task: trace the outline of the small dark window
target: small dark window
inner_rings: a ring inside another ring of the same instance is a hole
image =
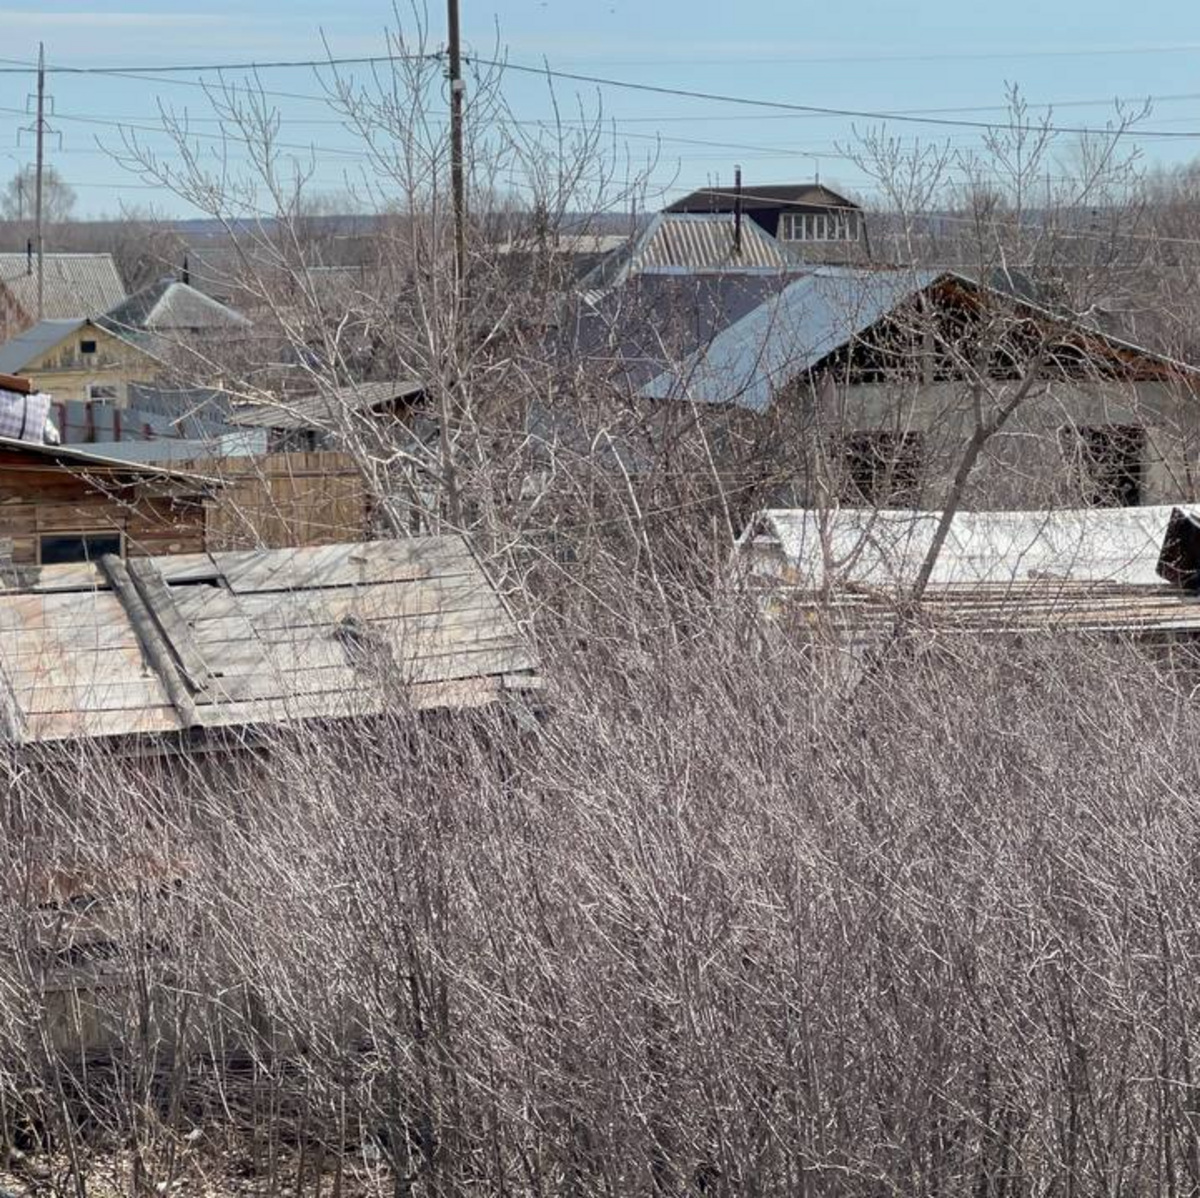
[[[43,535],[39,541],[39,560],[42,565],[95,561],[106,554],[121,554],[121,537],[119,533],[109,534],[77,534]]]
[[[83,355],[94,355],[97,351],[97,342],[93,339],[80,340],[80,353]]]
[[[1064,439],[1078,471],[1083,503],[1090,506],[1107,507],[1138,506],[1142,501],[1146,431],[1143,427],[1124,425],[1102,425],[1066,430]]]
[[[879,432],[853,433],[846,438],[844,455],[845,477],[844,500],[882,507],[909,507],[918,504],[924,456],[924,438],[920,432]]]

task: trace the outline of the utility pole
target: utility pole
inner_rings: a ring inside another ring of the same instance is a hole
[[[457,289],[460,296],[466,273],[466,204],[463,135],[463,108],[465,85],[462,76],[459,7],[458,0],[448,0],[448,36],[450,97],[451,175],[453,211],[455,230],[455,256]]]
[[[37,265],[37,317],[40,322],[43,318],[44,286],[43,251],[44,247],[43,230],[43,175],[45,118],[44,114],[45,92],[45,76],[44,43],[39,43],[36,113],[36,165],[35,188],[35,230]]]

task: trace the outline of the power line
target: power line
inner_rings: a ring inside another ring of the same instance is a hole
[[[265,70],[363,65],[379,65],[404,61],[435,61],[444,58],[444,53],[439,51],[416,54],[407,53],[354,57],[330,57],[322,59],[250,61],[201,64],[172,64],[141,67],[126,65],[113,67],[46,65],[46,73],[79,75],[142,74],[146,73],[165,74],[196,74],[241,71],[255,72]],[[24,65],[21,60],[0,60],[23,65],[0,67],[0,74],[36,73],[37,65]]]
[[[942,117],[914,115],[910,112],[849,109],[770,100],[636,82],[533,66],[464,55],[472,63],[541,76],[647,93],[823,116],[884,121],[895,121],[935,126],[974,128],[989,131],[1019,128],[1011,123],[975,121]],[[1200,138],[1200,131],[1171,131],[1044,125],[1032,123],[1032,130],[1090,136],[1129,136],[1192,139]]]

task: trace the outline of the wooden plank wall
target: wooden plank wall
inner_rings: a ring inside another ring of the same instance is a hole
[[[206,537],[208,550],[317,546],[366,539],[369,531],[369,497],[350,455],[332,452],[292,452],[223,461],[215,470],[212,463],[196,462],[191,468],[200,473],[219,475],[227,484],[207,506]]]
[[[276,454],[220,462],[200,461],[178,467],[226,482],[210,501],[168,499],[152,495],[151,488],[135,485],[110,495],[67,470],[16,468],[0,460],[0,541],[11,541],[14,564],[36,564],[39,534],[123,531],[128,556],[192,553],[210,550],[312,546],[363,540],[369,535],[369,500],[361,479],[349,455],[326,452]]]
[[[37,563],[39,535],[58,533],[125,533],[127,554],[134,556],[196,552],[204,549],[204,512],[201,502],[156,497],[137,484],[109,493],[62,469],[32,470],[25,464],[0,462],[0,540],[12,542],[12,562],[23,565]]]

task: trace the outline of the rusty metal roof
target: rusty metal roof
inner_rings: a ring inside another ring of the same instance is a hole
[[[0,737],[19,744],[281,724],[304,720],[377,715],[401,703],[417,709],[478,706],[536,685],[535,664],[512,615],[463,538],[449,536],[278,550],[177,555],[42,568],[29,586],[0,593]]]

